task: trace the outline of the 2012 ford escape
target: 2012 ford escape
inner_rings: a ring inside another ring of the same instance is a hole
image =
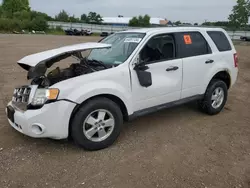
[[[131,30],[115,33],[98,42],[86,43],[62,47],[27,56],[18,61],[19,66],[28,71],[27,79],[31,80],[31,84],[15,88],[13,96],[6,108],[9,124],[18,131],[31,137],[42,138],[64,139],[69,137],[73,139],[75,143],[87,150],[98,150],[108,147],[114,143],[122,130],[123,122],[161,109],[196,100],[201,110],[210,115],[218,114],[223,108],[227,100],[228,90],[235,84],[238,73],[238,57],[232,41],[224,30],[219,28],[199,28],[175,27],[171,28],[158,28]],[[52,65],[70,56],[77,58],[77,62],[64,69],[57,68],[51,71],[47,71]],[[87,50],[91,52],[84,57],[82,52]]]

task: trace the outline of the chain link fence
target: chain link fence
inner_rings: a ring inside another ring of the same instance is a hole
[[[60,27],[65,30],[70,28],[80,30],[89,30],[95,33],[99,33],[106,32],[110,33],[114,32],[123,31],[125,30],[138,28],[140,27],[133,27],[117,25],[103,25],[93,24],[79,23],[75,23],[59,22],[49,21],[48,23],[50,28],[53,28]],[[231,30],[227,31],[231,38],[231,39],[236,40],[240,40],[241,35],[242,36],[246,36],[250,37],[250,31],[229,31]],[[205,25],[204,27],[206,27]]]

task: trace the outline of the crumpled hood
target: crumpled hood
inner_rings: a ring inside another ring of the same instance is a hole
[[[86,50],[93,49],[109,48],[112,46],[109,44],[93,42],[87,42],[89,43],[84,43],[66,46],[41,52],[29,55],[21,59],[17,62],[22,68],[30,72],[28,74],[28,79],[31,79],[38,76],[41,76],[46,72],[47,68],[51,67],[53,64],[72,55],[76,55],[79,52]]]

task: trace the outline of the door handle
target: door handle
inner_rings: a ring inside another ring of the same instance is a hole
[[[165,70],[167,71],[175,71],[179,69],[179,67],[175,66],[171,67],[170,67]]]
[[[210,64],[214,62],[214,60],[208,60],[204,63],[209,64]]]

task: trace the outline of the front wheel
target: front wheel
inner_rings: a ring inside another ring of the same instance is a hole
[[[90,100],[85,104],[81,107],[75,115],[71,124],[71,135],[76,144],[82,147],[87,150],[98,150],[103,149],[108,147],[114,143],[118,137],[121,131],[123,123],[123,116],[121,111],[118,105],[112,101],[106,98],[98,98]]]
[[[228,93],[228,89],[226,83],[221,80],[215,79],[213,79],[210,83],[208,87],[204,96],[203,100],[199,101],[199,105],[201,110],[206,113],[210,115],[215,115],[221,112],[225,105],[227,100]]]

